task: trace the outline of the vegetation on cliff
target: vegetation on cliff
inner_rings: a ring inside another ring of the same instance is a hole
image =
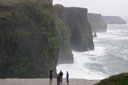
[[[70,44],[71,34],[71,29],[62,21],[64,20],[62,20],[58,17],[56,15],[55,21],[56,27],[59,33],[59,36],[61,41],[61,45],[59,53],[58,62],[58,64],[69,63],[73,63],[73,56]]]
[[[107,79],[101,80],[102,81],[94,85],[128,85],[128,73],[123,73],[121,74],[112,76]]]
[[[31,4],[31,2],[36,3],[39,5],[44,6],[51,6],[52,8],[52,0],[0,0],[1,5],[12,5],[26,2],[30,2]]]
[[[52,6],[52,0],[0,0],[0,78],[45,78],[49,76],[48,72],[49,68],[53,68],[54,72],[54,77],[56,74],[56,69],[57,61],[59,64],[64,63],[73,63],[73,57],[71,49],[73,49],[79,51],[83,51],[90,50],[94,49],[91,27],[87,19],[87,9],[74,7],[68,8],[62,7],[64,6],[59,6],[54,8],[54,11],[57,16],[56,17],[53,13]]]
[[[0,28],[0,74],[0,78],[31,78],[48,77],[48,71],[51,66],[54,70],[56,70],[57,61],[60,41],[59,39],[58,32],[55,28],[54,16],[53,15],[51,6],[51,2],[48,3],[48,1],[52,1],[50,0],[38,0],[41,1],[47,2],[45,4],[44,3],[40,4],[35,2],[35,0],[23,0],[23,3],[22,0],[0,0]],[[42,6],[45,5],[46,5],[47,6]]]

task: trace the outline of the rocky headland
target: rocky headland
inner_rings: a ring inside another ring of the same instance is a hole
[[[106,24],[127,24],[127,22],[123,19],[121,17],[115,16],[103,16],[103,19]]]

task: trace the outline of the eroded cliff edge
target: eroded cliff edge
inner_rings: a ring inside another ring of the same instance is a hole
[[[64,7],[61,5],[55,5],[54,7],[54,11],[57,16],[64,21],[71,30],[71,36],[70,45],[72,50],[78,51],[82,51],[93,50],[94,48],[92,34],[91,26],[89,22],[88,23],[87,13],[87,9],[85,8],[69,7]]]
[[[56,68],[59,50],[59,43],[60,39],[59,38],[58,32],[55,27],[54,14],[53,16],[52,7],[52,1],[50,0],[17,0],[13,1],[7,0],[0,0],[0,78],[44,78],[49,76],[48,71],[50,67],[52,67],[54,71],[54,77],[56,74]]]

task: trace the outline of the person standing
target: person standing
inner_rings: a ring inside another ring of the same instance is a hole
[[[69,82],[69,74],[67,70],[66,74],[66,78],[68,84]]]
[[[50,79],[51,81],[52,79],[53,71],[51,67],[49,71]]]
[[[60,74],[59,72],[60,78],[60,82],[62,82],[63,77],[63,73],[60,69]]]
[[[60,78],[61,80],[59,73],[57,76],[57,85],[60,85]]]

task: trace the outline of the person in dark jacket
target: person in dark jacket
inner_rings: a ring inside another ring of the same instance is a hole
[[[68,84],[69,82],[69,74],[67,70],[66,74],[66,78]]]
[[[59,72],[60,78],[60,82],[62,82],[63,77],[63,73],[60,69],[60,74]]]
[[[61,78],[59,74],[57,76],[57,85],[60,85],[60,82]]]
[[[53,71],[52,68],[50,68],[49,73],[50,80],[52,80]]]

